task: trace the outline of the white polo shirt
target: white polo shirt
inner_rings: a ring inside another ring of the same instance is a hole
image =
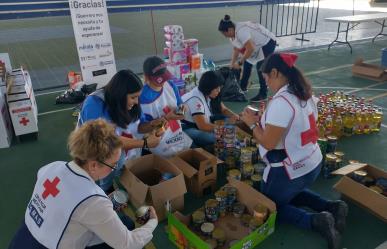
[[[243,49],[245,45],[248,40],[252,40],[255,46],[255,49],[253,53],[247,60],[250,63],[254,65],[258,62],[264,59],[264,55],[262,49],[262,47],[266,45],[271,39],[275,40],[275,35],[263,26],[258,23],[249,21],[247,22],[239,22],[235,23],[235,38],[230,40],[233,46],[239,49]]]
[[[195,123],[193,116],[198,115],[204,115],[206,123],[210,123],[211,112],[210,109],[210,98],[206,99],[202,92],[197,88],[199,87],[196,87],[181,97],[184,103],[188,108],[188,109],[185,114],[184,120],[188,121],[189,122]]]

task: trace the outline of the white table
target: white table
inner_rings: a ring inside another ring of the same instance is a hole
[[[382,33],[384,32],[385,22],[387,18],[387,13],[373,13],[371,14],[366,14],[347,16],[335,17],[325,18],[325,21],[330,22],[337,22],[338,24],[337,35],[335,39],[332,43],[329,44],[328,49],[329,50],[331,46],[332,46],[337,43],[340,44],[347,44],[350,48],[352,54],[352,47],[348,41],[348,31],[354,28],[361,23],[368,22],[375,22],[381,25],[381,30],[372,40],[373,43],[377,37],[380,36],[387,36],[387,34]],[[339,40],[339,34],[341,33],[345,33],[345,40],[343,41]],[[340,29],[342,23],[346,24],[346,28],[343,30]]]

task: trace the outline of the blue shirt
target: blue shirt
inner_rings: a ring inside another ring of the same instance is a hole
[[[162,94],[162,89],[161,91],[157,91],[153,89],[148,85],[150,84],[145,84],[142,90],[141,94],[139,98],[140,103],[143,104],[150,103],[154,101]],[[177,106],[178,106],[184,103],[183,102],[179,93],[177,86],[170,81],[168,81],[164,84],[169,84],[172,88],[174,92],[176,98],[176,102]],[[153,120],[154,119],[150,116],[145,114],[144,119],[140,119],[141,123],[145,122],[149,122]]]
[[[112,123],[112,120],[104,101],[99,97],[94,95],[89,95],[84,102],[80,114],[79,124],[77,125],[81,126],[84,123],[90,120],[94,120],[100,118],[104,119],[107,121]],[[140,120],[145,120],[145,117],[143,113],[141,113]]]

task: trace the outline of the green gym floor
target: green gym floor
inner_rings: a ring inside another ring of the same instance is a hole
[[[6,248],[15,231],[24,217],[24,212],[35,182],[37,170],[47,163],[58,160],[69,160],[66,144],[67,136],[74,127],[76,120],[72,115],[72,106],[66,105],[54,105],[58,92],[52,93],[36,93],[39,112],[39,140],[25,139],[21,142],[14,141],[13,145],[8,149],[0,149],[2,177],[0,184],[2,195],[0,206],[0,248]],[[373,44],[368,40],[353,43],[354,53],[350,54],[347,47],[339,46],[328,51],[326,47],[302,51],[298,51],[299,57],[297,64],[305,73],[313,84],[315,93],[326,92],[332,90],[340,90],[373,100],[375,104],[382,106],[385,114],[387,110],[387,82],[379,82],[351,77],[351,66],[354,60],[360,56],[370,63],[379,64],[381,56],[381,49],[387,46],[387,40],[379,39]],[[373,249],[387,240],[387,224],[383,222],[365,210],[348,201],[350,207],[347,222],[347,228],[343,235],[342,248],[353,249]],[[368,163],[387,170],[387,122],[384,120],[380,133],[367,135],[359,135],[339,140],[338,148],[346,153],[346,159],[353,159]],[[326,242],[316,233],[298,229],[292,226],[280,224],[272,235],[256,248],[274,249],[281,248],[297,248],[320,249],[327,248]],[[319,178],[312,188],[325,197],[335,199],[340,198],[339,194],[331,188],[340,177],[331,179]],[[154,234],[152,244],[147,248],[175,248],[167,239],[165,221],[160,223]],[[201,206],[205,199],[196,199],[190,194],[186,194],[185,204],[186,208],[183,212],[187,213]],[[241,111],[245,103],[226,103],[236,112]],[[248,93],[249,97],[254,96],[257,90],[254,83]],[[256,81],[256,73],[252,80]]]

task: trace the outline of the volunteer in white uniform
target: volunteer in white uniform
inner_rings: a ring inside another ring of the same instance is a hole
[[[232,22],[229,15],[225,15],[225,17],[220,21],[218,29],[225,37],[229,38],[233,46],[232,59],[231,57],[230,67],[238,69],[243,65],[243,70],[240,84],[243,91],[246,91],[252,68],[255,64],[260,84],[260,89],[257,95],[250,100],[253,101],[260,101],[267,98],[267,85],[260,69],[264,59],[274,52],[276,46],[275,35],[263,26],[255,22],[248,21],[246,22]],[[239,54],[243,55],[238,60]]]
[[[177,88],[173,83],[169,81],[172,77],[172,74],[167,70],[167,66],[163,60],[155,55],[146,59],[143,65],[143,70],[146,84],[145,84],[140,96],[140,104],[145,116],[145,120],[141,120],[141,124],[143,122],[156,123],[165,122],[165,131],[158,146],[149,149],[153,153],[165,157],[172,156],[179,152],[189,148],[193,141],[183,132],[180,120],[184,119],[184,116],[176,112],[180,105],[185,111],[186,107],[183,104]]]
[[[253,113],[249,113],[247,109],[242,113],[242,119],[253,131],[254,136],[259,144],[259,152],[267,165],[264,172],[262,192],[276,203],[278,212],[278,220],[296,225],[301,228],[312,229],[320,233],[328,242],[329,248],[339,248],[340,240],[339,232],[343,231],[348,208],[344,201],[327,201],[317,194],[307,189],[316,179],[320,172],[321,167],[322,155],[317,143],[318,133],[316,122],[318,113],[316,104],[318,99],[313,96],[311,86],[294,64],[297,58],[297,54],[274,53],[266,59],[261,69],[270,89],[275,95],[268,105],[259,123],[258,119]],[[310,212],[298,207],[307,206],[317,212]]]
[[[158,223],[155,210],[151,207],[151,219],[143,226],[132,231],[127,229],[113,209],[113,204],[101,188],[94,182],[105,177],[116,167],[121,154],[122,143],[112,126],[102,119],[86,122],[82,127],[72,132],[69,138],[68,147],[73,161],[69,162],[57,161],[44,166],[38,171],[36,183],[25,213],[24,221],[10,244],[9,249],[41,249],[45,248],[82,249],[106,242],[105,248],[112,247],[118,249],[141,249],[152,239],[152,234]]]
[[[151,124],[144,123],[140,125],[140,119],[145,119],[138,101],[143,85],[141,80],[136,74],[129,70],[121,70],[115,74],[107,85],[103,88],[96,91],[89,96],[87,98],[83,104],[82,109],[79,115],[78,123],[78,127],[87,121],[102,118],[115,125],[117,134],[123,143],[123,149],[121,159],[118,166],[118,169],[113,172],[103,179],[99,179],[97,183],[103,190],[109,192],[112,187],[114,177],[119,176],[126,160],[141,156],[141,148],[147,147],[154,147],[158,145],[161,138],[151,133],[146,139],[139,132],[144,133],[152,131]]]
[[[213,132],[215,126],[212,122],[218,119],[230,118],[230,122],[236,122],[240,117],[227,108],[221,101],[219,94],[224,81],[222,76],[214,71],[206,71],[201,77],[199,81],[199,85],[181,97],[187,108],[184,119],[182,122],[184,132],[186,132],[191,138],[196,146],[203,147],[212,146],[215,142],[215,137]]]

